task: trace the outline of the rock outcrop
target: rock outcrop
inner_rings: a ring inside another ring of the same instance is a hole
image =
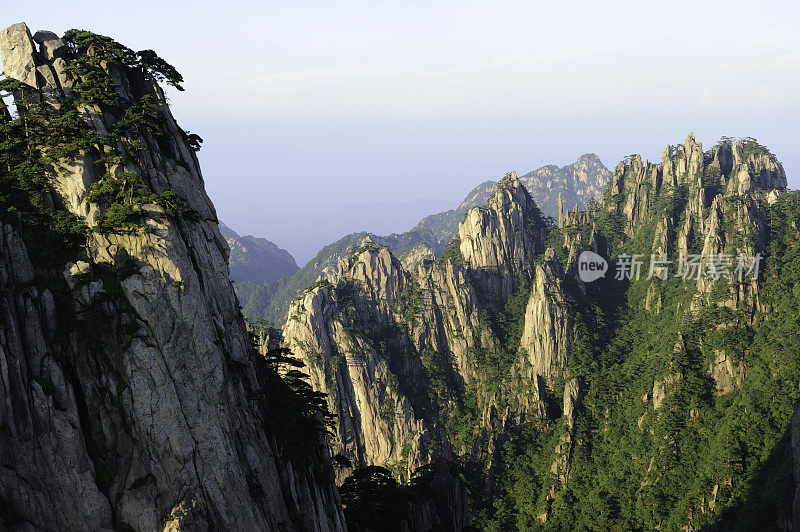
[[[330,406],[341,416],[332,446],[359,465],[384,465],[405,479],[414,467],[439,457],[459,457],[480,473],[471,488],[491,500],[497,475],[504,475],[504,448],[531,424],[549,437],[535,446],[549,473],[542,483],[536,518],[550,521],[577,473],[573,460],[597,442],[615,436],[609,421],[630,415],[638,437],[655,434],[651,448],[642,443],[642,487],[654,486],[671,473],[661,467],[671,459],[671,430],[692,387],[705,386],[704,398],[735,395],[746,382],[748,369],[739,348],[717,340],[726,328],[742,328],[762,309],[761,280],[756,271],[741,281],[721,274],[719,258],[765,253],[769,206],[776,203],[786,186],[785,174],[774,156],[753,141],[723,141],[707,152],[690,134],[683,145],[668,148],[658,165],[634,155],[619,164],[602,202],[584,210],[565,208],[563,199],[558,225],[548,225],[515,173],[503,180],[482,207],[471,208],[459,226],[458,247],[408,270],[386,249],[370,244],[340,263],[338,273],[301,294],[293,304],[284,331],[285,341],[312,369],[316,389],[336,392]],[[587,249],[607,259],[630,252],[646,258],[637,277],[616,277],[613,268],[600,281],[582,282],[577,274],[578,256]],[[599,367],[607,364],[616,372],[630,372],[639,389],[634,407],[615,404],[628,390],[605,391]],[[599,349],[621,349],[607,343],[613,337],[632,350],[637,342],[653,342],[653,354],[628,366],[624,349],[611,361]],[[640,315],[657,322],[673,333],[639,340],[645,332],[625,325]],[[718,512],[726,493],[717,483],[697,500],[703,512]],[[704,256],[699,274],[675,282],[676,271],[689,253]],[[687,410],[687,423],[695,423],[704,414],[698,407]],[[665,268],[651,268],[649,254],[663,261]],[[600,410],[594,393],[608,393]]]
[[[381,236],[365,232],[347,235],[323,248],[316,257],[290,277],[277,283],[266,282],[257,287],[249,284],[236,286],[237,293],[244,304],[243,312],[251,322],[263,317],[276,324],[285,322],[290,302],[295,295],[320,278],[331,280],[336,273],[338,260],[360,247],[367,238],[379,245],[388,247],[394,256],[400,260],[404,268],[410,271],[425,260],[438,257],[459,234],[459,225],[469,211],[476,207],[484,207],[499,184],[494,181],[485,181],[470,191],[457,208],[427,216],[408,232]],[[567,210],[585,207],[589,202],[600,198],[611,176],[609,172],[595,154],[584,154],[575,163],[560,168],[555,165],[544,166],[523,176],[519,179],[529,192],[544,216],[556,217],[558,213],[555,198],[562,194]]]
[[[533,285],[526,309],[522,335],[520,343],[522,349],[528,354],[528,362],[531,369],[532,384],[539,386],[538,378],[542,378],[547,384],[552,385],[555,378],[564,377],[563,371],[567,368],[570,338],[573,333],[573,320],[570,307],[567,303],[564,291],[564,274],[555,258],[551,256],[549,261],[537,266],[535,271]]]
[[[527,189],[545,215],[556,218],[558,214],[558,204],[559,198],[567,211],[576,208],[583,209],[593,200],[600,200],[611,178],[611,173],[603,164],[597,155],[591,153],[580,156],[575,163],[561,167],[554,165],[547,165],[539,168],[520,177],[520,181]]]
[[[120,153],[118,164],[89,147],[53,163],[48,172],[54,206],[88,226],[86,242],[67,264],[33,265],[27,256],[32,242],[22,242],[12,225],[4,225],[2,240],[0,319],[0,400],[0,525],[45,529],[182,529],[343,530],[344,522],[323,446],[312,443],[291,459],[292,435],[274,432],[270,418],[280,414],[270,407],[271,391],[283,385],[253,350],[228,277],[228,248],[218,228],[213,205],[205,193],[197,157],[170,112],[163,93],[151,75],[104,59],[96,73],[113,81],[119,110],[152,101],[160,129],[146,131],[121,124],[121,114],[95,104],[77,103],[81,128]],[[48,32],[37,32],[38,50],[24,24],[16,24],[0,33],[4,73],[39,91],[44,109],[54,100],[61,110],[72,104],[69,96],[80,90],[81,73],[72,68],[88,59]],[[144,200],[131,208],[139,224],[109,227],[114,205],[93,199],[93,182],[114,183],[113,178],[137,180],[154,203]],[[109,135],[123,127],[129,127],[120,138]],[[169,209],[177,203],[187,215]]]
[[[471,268],[490,273],[486,277],[487,297],[500,300],[508,298],[518,287],[520,279],[527,279],[530,274],[530,265],[536,255],[541,252],[545,233],[545,224],[540,211],[513,171],[499,185],[488,201],[486,208],[475,208],[469,211],[464,221],[459,224],[460,252]]]
[[[331,440],[332,453],[345,455],[355,466],[380,465],[395,469],[407,479],[413,470],[429,461],[429,429],[420,418],[420,404],[415,410],[407,390],[423,386],[424,378],[422,364],[410,356],[415,349],[406,335],[392,336],[395,313],[410,302],[414,281],[386,248],[368,248],[340,261],[336,283],[325,283],[300,295],[291,308],[284,332],[285,344],[309,366],[313,387],[327,394],[331,410],[338,416],[335,438]]]
[[[286,346],[301,357],[310,370],[315,389],[328,393],[330,407],[338,416],[334,437],[330,439],[333,453],[345,455],[357,468],[375,464],[386,467],[407,480],[414,470],[438,458],[452,459],[453,453],[469,455],[472,443],[452,440],[443,427],[457,401],[462,401],[464,388],[480,390],[479,406],[484,434],[474,445],[499,448],[492,435],[494,426],[518,421],[529,410],[537,415],[546,410],[535,390],[523,392],[491,388],[478,360],[498,358],[503,350],[496,330],[480,316],[487,311],[496,312],[510,295],[519,289],[525,298],[546,298],[546,270],[535,268],[542,294],[527,292],[532,274],[530,262],[544,243],[544,225],[541,214],[513,173],[497,187],[486,208],[475,207],[460,226],[462,260],[424,261],[409,272],[387,249],[370,242],[340,262],[337,275],[306,290],[293,302],[283,332]],[[553,338],[555,331],[542,325],[547,347],[529,346],[531,357],[547,358],[551,346],[566,340]],[[512,369],[529,385],[527,353],[519,357],[526,369]],[[563,374],[558,365],[564,356],[551,361],[553,373]],[[463,515],[463,501],[458,506],[457,515]],[[560,269],[555,258],[549,268]]]

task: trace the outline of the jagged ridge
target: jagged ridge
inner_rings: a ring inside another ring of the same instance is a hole
[[[637,434],[662,433],[676,415],[690,425],[707,424],[709,433],[727,430],[717,419],[732,419],[727,405],[765,383],[746,380],[748,359],[718,334],[703,342],[698,332],[733,328],[752,339],[764,333],[766,315],[780,312],[776,301],[764,302],[764,279],[734,283],[706,277],[684,284],[657,275],[635,283],[611,278],[586,285],[576,274],[579,252],[587,248],[608,258],[627,253],[654,253],[676,260],[681,253],[765,255],[774,239],[771,212],[785,203],[786,176],[773,155],[752,140],[735,142],[725,139],[706,153],[691,134],[683,145],[668,148],[658,166],[635,156],[617,166],[602,203],[583,211],[562,212],[559,227],[537,233],[526,220],[542,219],[516,177],[501,184],[486,209],[473,209],[459,228],[461,243],[459,260],[427,261],[406,272],[386,249],[365,249],[341,264],[333,281],[305,292],[292,306],[284,332],[286,343],[316,369],[315,385],[331,391],[331,407],[348,420],[331,444],[359,465],[381,464],[407,476],[413,467],[437,456],[464,461],[478,497],[472,500],[473,516],[485,503],[500,508],[511,495],[502,488],[515,477],[503,444],[518,448],[516,453],[535,452],[542,466],[520,463],[535,491],[525,513],[497,513],[499,527],[530,526],[548,519],[569,527],[595,510],[564,501],[571,489],[600,490],[594,468],[575,470],[575,460],[602,460],[625,449],[602,429],[616,423]],[[741,504],[749,477],[724,476],[721,472],[680,492],[681,504],[662,510],[652,501],[652,517],[631,515],[632,506],[608,513],[611,523],[645,527],[712,522]],[[670,448],[642,442],[637,462],[655,460],[627,476],[668,491],[678,477],[654,466]],[[618,485],[603,504],[633,504]],[[768,431],[743,445],[774,445],[774,431]],[[753,344],[760,351],[748,362],[755,368],[775,355]],[[607,378],[630,381],[624,394],[603,382]],[[657,331],[644,340],[635,340],[643,323]],[[639,369],[648,349],[657,354],[642,373]],[[767,258],[768,269],[782,266],[776,253]],[[787,427],[786,410],[771,422]],[[585,455],[588,441],[599,447],[596,455]],[[796,378],[795,368],[784,366],[785,378]],[[754,467],[762,460],[757,453],[747,455]],[[694,411],[679,401],[701,401]],[[641,385],[650,387],[642,402]]]

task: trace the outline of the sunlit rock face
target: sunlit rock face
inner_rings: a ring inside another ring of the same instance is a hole
[[[606,353],[594,353],[595,361],[585,359],[601,340],[597,329],[612,338],[639,316],[666,321],[662,350],[633,366],[638,393],[630,426],[636,437],[649,438],[672,416],[685,387],[702,382],[711,400],[728,401],[747,386],[748,367],[739,350],[712,345],[705,337],[686,335],[678,324],[721,309],[736,310],[738,318],[714,324],[717,331],[744,329],[765,307],[762,278],[746,278],[734,284],[705,274],[667,291],[680,255],[732,256],[764,254],[768,241],[769,207],[779,203],[786,187],[785,174],[775,157],[755,142],[723,140],[708,151],[690,134],[682,145],[667,147],[659,164],[632,155],[616,167],[601,201],[582,211],[562,204],[558,223],[548,225],[521,180],[512,172],[489,193],[484,205],[467,210],[459,226],[459,249],[409,267],[391,255],[390,250],[371,241],[340,261],[338,271],[300,293],[292,303],[284,328],[284,343],[308,365],[315,388],[328,393],[329,405],[339,416],[330,444],[333,452],[348,457],[356,467],[381,464],[400,478],[407,479],[416,467],[439,458],[460,459],[482,473],[472,488],[492,495],[497,475],[514,475],[503,470],[502,453],[515,431],[532,423],[548,437],[535,456],[549,474],[536,499],[538,521],[548,521],[579,472],[574,458],[620,429],[611,423],[627,423],[629,412],[614,401],[598,402],[597,388],[608,376],[593,367]],[[602,279],[584,283],[577,274],[578,256],[586,249],[609,261],[625,251],[674,259],[672,271],[648,273],[649,262],[635,281],[615,280],[613,269]],[[660,453],[670,452],[657,437],[643,459],[641,485],[647,488],[666,474],[657,469]],[[724,490],[712,484],[695,503],[709,516],[722,504]],[[689,408],[686,414],[691,423],[705,415],[701,408]],[[593,433],[582,432],[587,423],[597,423]],[[593,313],[607,312],[601,320],[593,320]],[[473,409],[465,422],[464,404]],[[675,304],[675,292],[686,298]],[[644,343],[649,331],[638,331]],[[687,358],[697,364],[689,372]]]
[[[262,360],[253,348],[228,277],[228,247],[219,230],[215,210],[205,191],[198,161],[185,133],[175,122],[159,85],[141,70],[103,61],[99,72],[112,80],[119,108],[151,98],[160,128],[154,131],[125,131],[116,162],[107,162],[95,148],[56,161],[48,169],[52,204],[89,226],[85,243],[66,264],[33,265],[28,257],[32,242],[22,242],[13,223],[4,226],[0,240],[0,321],[0,507],[0,520],[37,529],[135,529],[344,530],[343,518],[323,447],[312,443],[309,456],[290,459],[286,452],[287,436],[271,430],[270,388],[281,383],[264,368]],[[32,38],[25,24],[15,24],[0,33],[0,49],[6,76],[25,83],[14,95],[45,109],[68,105],[83,81],[72,67],[83,60],[56,35],[41,30]],[[89,186],[108,176],[137,175],[143,189],[157,195],[170,191],[187,216],[172,214],[165,203],[138,203],[140,226],[122,229],[100,226],[108,207],[90,200]],[[80,122],[101,140],[118,126],[121,113],[79,102]]]

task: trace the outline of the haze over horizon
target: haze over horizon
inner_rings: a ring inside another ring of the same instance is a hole
[[[61,33],[75,26],[111,36],[133,49],[152,48],[184,74],[186,93],[169,92],[177,121],[206,139],[200,157],[208,190],[222,220],[238,232],[264,236],[292,252],[301,263],[331,239],[327,217],[347,218],[373,232],[408,230],[410,213],[386,208],[383,217],[335,214],[337,206],[379,202],[457,204],[472,187],[513,169],[524,173],[545,164],[569,164],[586,152],[596,152],[610,169],[631,151],[658,160],[665,145],[680,143],[691,130],[707,148],[723,136],[754,137],[772,150],[784,164],[791,188],[800,186],[797,122],[800,116],[800,4],[788,1],[763,1],[756,11],[750,2],[729,2],[724,9],[680,0],[665,7],[634,2],[552,4],[452,2],[289,2],[141,2],[120,17],[119,6],[95,1],[28,3],[14,0],[5,4],[6,25],[25,20],[33,31],[47,29]],[[300,209],[321,215],[297,220]]]

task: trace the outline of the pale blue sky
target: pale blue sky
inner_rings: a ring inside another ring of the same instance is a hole
[[[795,128],[800,118],[800,3],[796,1],[632,2],[484,2],[426,1],[156,2],[148,0],[131,3],[88,1],[54,2],[3,1],[5,25],[24,20],[32,28],[60,32],[75,26],[106,34],[135,49],[152,48],[178,68],[186,79],[186,93],[171,93],[174,114],[182,125],[207,139],[201,154],[207,187],[222,219],[238,231],[267,236],[296,254],[301,264],[329,237],[330,206],[373,201],[449,200],[455,205],[473,185],[513,169],[524,172],[547,163],[567,164],[584,152],[597,152],[609,168],[632,151],[657,159],[666,144],[681,142],[690,130],[708,147],[722,135],[757,137],[783,160],[792,188],[800,186],[800,136]],[[386,221],[379,230],[405,230],[409,222],[386,207]],[[292,224],[300,211],[308,212],[308,224]],[[357,219],[341,230],[359,229]],[[377,227],[371,217],[362,229]]]

